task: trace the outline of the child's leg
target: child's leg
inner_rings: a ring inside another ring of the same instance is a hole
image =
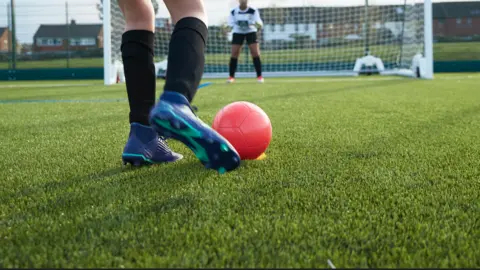
[[[190,103],[193,100],[203,74],[205,61],[205,48],[208,34],[207,23],[207,19],[202,0],[164,0],[165,3],[170,13],[175,26],[170,42],[169,47],[168,65],[167,66],[168,74],[164,88],[165,91],[171,91],[180,93],[186,97]]]
[[[228,141],[198,118],[193,112],[190,103],[193,99],[203,74],[205,61],[204,55],[208,32],[205,13],[202,0],[164,0],[173,19],[175,26],[170,43],[167,69],[168,73],[164,90],[159,102],[151,112],[150,121],[152,125],[161,136],[174,138],[180,141],[190,148],[201,162],[208,168],[214,169],[221,173],[232,170],[238,167],[240,163],[240,156]]]
[[[260,56],[260,50],[258,42],[254,42],[256,43],[249,44],[249,48],[252,56],[254,67],[256,71],[257,78],[260,80],[263,80],[262,75],[262,66]]]
[[[129,137],[122,156],[124,163],[130,163],[136,166],[141,165],[175,161],[181,158],[182,156],[171,151],[165,143],[149,125],[149,113],[155,102],[156,78],[153,53],[154,45],[154,11],[151,0],[118,0],[118,3],[124,15],[126,22],[126,27],[125,32],[122,37],[122,44],[121,48],[126,82],[127,93],[129,101],[130,110],[129,119],[131,126]]]
[[[126,21],[126,27],[125,32],[122,37],[122,42],[121,49],[126,81],[126,85],[130,108],[130,123],[134,122],[149,126],[148,117],[149,113],[155,102],[156,78],[154,62],[154,19],[155,15],[151,0],[119,0],[118,2]]]
[[[238,63],[238,59],[242,48],[242,44],[232,44],[231,54],[231,58],[229,64],[229,82],[233,82],[233,80],[231,79],[235,78],[235,75]],[[243,44],[243,40],[242,38],[242,42]]]

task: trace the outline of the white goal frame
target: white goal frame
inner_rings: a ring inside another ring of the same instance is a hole
[[[360,75],[363,67],[375,67],[375,70],[381,75],[395,75],[426,79],[434,79],[434,74],[433,65],[434,61],[433,56],[433,21],[432,0],[424,0],[424,18],[423,35],[424,49],[423,54],[417,54],[412,60],[410,68],[400,68],[385,70],[382,59],[375,57],[375,55],[368,55],[357,58],[354,69],[350,71],[333,70],[329,71],[269,72],[264,72],[264,77],[315,77],[326,76],[330,77],[339,76],[356,76]],[[112,59],[112,21],[111,2],[117,0],[103,0],[103,29],[104,73],[104,81],[105,85],[110,85],[125,81],[122,62],[117,59]],[[203,78],[224,78],[228,77],[228,73],[206,73]],[[161,70],[164,72],[166,68],[166,60],[155,64],[157,73]],[[254,73],[247,73],[237,72],[236,77],[240,78],[251,77],[255,77]]]
[[[382,75],[395,75],[420,78],[425,79],[434,79],[434,71],[433,64],[434,66],[433,49],[433,13],[432,0],[424,0],[424,50],[423,54],[416,54],[412,60],[410,69],[399,69],[385,70],[382,59],[376,57],[371,55],[368,55],[357,59],[355,64],[354,71],[355,74],[359,74],[363,66],[370,67],[376,67],[376,70]]]

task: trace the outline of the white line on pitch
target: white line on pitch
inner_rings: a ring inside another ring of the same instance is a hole
[[[277,77],[275,78],[266,78],[266,83],[291,83],[312,82],[359,82],[368,81],[387,81],[400,80],[403,78],[380,78],[370,79],[366,78],[356,79],[345,78],[341,79],[282,79]],[[242,79],[235,82],[235,83],[239,83],[243,84],[248,83],[258,83],[255,81],[250,81],[247,79],[243,79],[242,77]]]
[[[30,87],[39,88],[46,88],[53,87],[51,88],[58,87],[73,87],[92,86],[99,86],[102,84],[96,84],[93,83],[89,84],[8,84],[4,85],[0,84],[0,89],[17,88],[26,88]]]
[[[372,78],[356,78],[352,79],[347,77],[343,78],[327,79],[284,79],[276,77],[277,78],[266,78],[266,83],[291,83],[314,82],[363,82],[386,81],[394,81],[399,80],[397,81],[408,79],[408,77],[402,77],[397,77]],[[455,76],[441,77],[437,77],[432,81],[439,80],[461,80],[480,79],[480,76],[467,75],[469,76]],[[253,77],[251,81],[247,78],[242,78],[235,82],[237,84],[250,84],[257,83]],[[420,79],[412,79],[410,80],[414,80],[423,81]]]
[[[331,269],[336,269],[335,265],[332,263],[330,259],[328,259],[327,262]]]

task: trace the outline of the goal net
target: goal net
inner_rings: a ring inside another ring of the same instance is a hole
[[[432,24],[432,0],[355,0],[335,1],[331,0],[277,1],[260,1],[250,0],[251,4],[258,8],[264,24],[263,29],[258,33],[264,77],[287,76],[352,76],[376,73],[384,75],[398,75],[433,79]],[[228,78],[228,66],[230,55],[232,33],[226,22],[230,11],[238,1],[225,1],[224,6],[209,7],[209,0],[205,0],[209,18],[209,35],[206,51],[205,78]],[[125,22],[119,8],[116,0],[104,0],[104,26],[105,84],[111,84],[123,78],[122,70],[120,44]],[[160,77],[165,72],[167,64],[168,45],[173,26],[169,17],[157,13],[155,49],[156,68]],[[251,57],[248,49],[245,45],[238,60],[237,77],[254,77],[255,73]],[[164,6],[160,6],[161,13],[166,14]],[[288,2],[297,4],[281,4]]]

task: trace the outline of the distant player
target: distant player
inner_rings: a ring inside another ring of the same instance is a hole
[[[155,106],[156,94],[155,96],[156,84],[154,60],[154,21],[155,15],[151,0],[117,0],[126,20],[126,27],[121,46],[130,110],[130,134],[122,156],[123,161],[137,166],[167,162],[173,162],[182,158],[180,154],[174,153],[165,143],[164,138],[173,138],[182,142],[192,150],[200,161],[208,168],[214,169],[222,173],[235,169],[239,166],[240,158],[235,149],[229,144],[227,140],[201,121],[194,113],[190,104],[195,95],[203,73],[205,59],[204,55],[207,36],[207,17],[204,9],[203,0],[164,0],[175,25],[170,42],[167,68],[168,72],[163,93]]]
[[[249,47],[257,75],[257,81],[263,84],[264,80],[262,74],[262,67],[260,57],[260,50],[257,38],[257,31],[263,26],[263,22],[261,18],[258,10],[248,5],[248,0],[239,0],[240,5],[232,10],[231,11],[229,16],[228,23],[233,29],[232,48],[229,69],[230,76],[227,82],[232,84],[235,80],[235,73],[237,68],[238,60],[242,47],[245,41]]]

